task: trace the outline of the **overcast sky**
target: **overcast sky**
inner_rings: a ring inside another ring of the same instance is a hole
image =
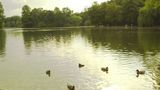
[[[48,10],[53,10],[55,6],[56,7],[62,8],[65,7],[69,7],[70,9],[76,11],[74,12],[79,12],[84,10],[84,8],[86,8],[92,5],[93,2],[95,1],[99,2],[97,3],[103,2],[108,0],[0,0],[2,2],[5,12],[5,14],[6,16],[21,15],[21,7],[22,9],[23,5],[27,4],[28,5],[32,8],[37,8],[41,7]]]

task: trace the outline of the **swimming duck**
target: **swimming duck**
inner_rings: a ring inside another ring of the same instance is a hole
[[[79,65],[79,69],[80,68],[84,67],[85,65],[79,63],[78,67]]]
[[[145,73],[144,69],[143,71],[139,71],[138,68],[136,71],[138,76],[140,74],[145,74]]]
[[[47,69],[46,73],[50,78],[51,73],[51,72],[52,71],[48,70]]]
[[[104,72],[108,72],[108,67],[103,67],[100,69]]]
[[[75,90],[75,86],[73,85],[67,85],[68,90]]]
[[[160,70],[160,63],[158,66],[157,64],[157,69]]]

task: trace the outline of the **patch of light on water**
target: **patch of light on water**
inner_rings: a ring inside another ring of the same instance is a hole
[[[113,86],[106,87],[101,90],[120,90],[120,88],[116,85],[111,85]]]

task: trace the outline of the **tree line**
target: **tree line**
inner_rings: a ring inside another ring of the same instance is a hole
[[[22,21],[23,27],[57,27],[72,26],[79,26],[81,22],[82,19],[79,13],[73,13],[73,11],[66,7],[61,10],[57,7],[52,11],[50,10],[44,10],[41,8],[35,8],[31,10],[31,8],[27,5],[25,5],[22,9]]]
[[[127,25],[131,25],[144,27],[159,26],[160,24],[160,0],[110,0],[110,1],[99,4],[95,2],[91,7],[87,9],[87,12],[93,25],[116,26]]]
[[[28,5],[24,5],[22,8],[22,16],[17,16],[7,17],[5,18],[3,14],[4,12],[2,4],[0,2],[0,27],[23,27],[27,28],[38,27],[58,27],[77,26],[87,26],[91,25],[98,26],[120,26],[129,25],[145,27],[158,26],[160,25],[160,0],[112,0],[100,3],[94,2],[91,7],[83,9],[85,10],[79,13],[75,13],[67,7],[60,9],[57,7],[53,9],[55,10],[45,10],[42,8],[35,8],[31,9]]]

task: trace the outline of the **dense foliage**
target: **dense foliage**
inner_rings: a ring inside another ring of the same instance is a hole
[[[5,18],[5,22],[4,23],[5,27],[21,27],[21,17],[19,16],[13,16],[11,17],[7,17]]]
[[[3,26],[4,18],[4,11],[2,3],[0,1],[0,28],[4,27]]]
[[[111,26],[116,25],[123,25],[127,24],[129,25],[134,24],[132,25],[137,25],[137,20],[139,12],[139,10],[144,4],[144,0],[109,0],[111,1],[100,3],[102,4],[99,4],[95,2],[94,3],[89,9],[88,7],[88,13],[90,17],[91,21],[93,25],[113,25]]]
[[[22,11],[22,21],[23,27],[33,27],[33,22],[31,20],[31,9],[28,5],[24,5],[26,6],[23,6]]]
[[[138,20],[139,26],[159,26],[160,24],[160,0],[148,0],[145,2],[145,6],[144,7],[140,9]]]
[[[81,23],[82,18],[81,18],[80,14],[76,13],[72,13],[74,12],[68,8],[63,8],[61,11],[57,6],[53,11],[49,10],[44,10],[41,8],[35,8],[31,10],[29,6],[25,5],[22,9],[22,21],[23,27],[57,27],[72,26],[79,26]]]
[[[150,26],[160,26],[160,0],[110,0],[110,1],[99,4],[95,2],[94,2],[92,6],[86,10],[87,13],[92,24],[97,26],[101,25],[106,26],[117,26],[130,25],[147,27]]]
[[[76,26],[87,26],[91,25],[98,26],[122,26],[126,25],[141,26],[145,27],[148,26],[160,26],[160,1],[158,0],[111,0],[104,2],[100,3],[94,2],[91,7],[85,9],[83,12],[79,13],[75,13],[67,7],[65,8],[60,9],[57,7],[53,10],[43,10],[43,8],[37,8],[31,9],[28,5],[24,5],[22,8],[22,17],[17,16],[9,17],[5,18],[5,23],[4,21],[4,17],[3,12],[4,12],[2,4],[0,2],[0,27],[3,27],[4,22],[6,27],[21,27],[19,26],[32,28],[33,27],[57,27]]]

